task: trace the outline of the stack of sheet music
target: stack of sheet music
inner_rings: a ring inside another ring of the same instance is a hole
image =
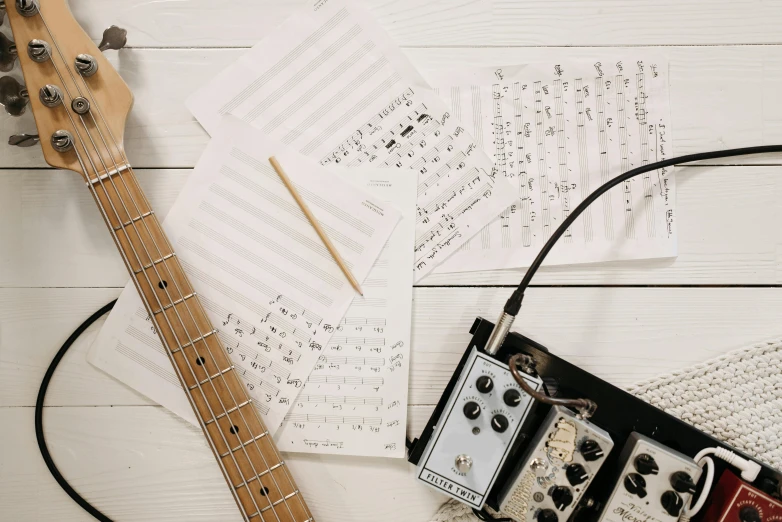
[[[404,458],[413,284],[431,272],[522,268],[561,221],[594,187],[625,170],[671,155],[666,62],[639,54],[543,64],[430,72],[433,89],[364,9],[345,0],[314,0],[191,97],[186,104],[213,138],[164,224],[189,275],[256,404],[283,450]],[[675,256],[674,181],[670,172],[659,172],[625,184],[622,193],[608,194],[576,224],[550,258],[558,264]],[[89,354],[90,362],[191,422],[196,422],[133,286],[126,288]],[[364,288],[365,295],[358,298],[267,161],[272,154],[278,158]]]

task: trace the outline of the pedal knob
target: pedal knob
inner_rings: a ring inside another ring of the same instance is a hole
[[[671,485],[676,492],[681,493],[689,493],[694,494],[696,491],[696,485],[688,474],[679,470],[671,475],[670,480]]]
[[[558,516],[554,510],[548,509],[543,509],[538,513],[537,518],[537,522],[558,522]]]
[[[587,439],[581,444],[580,451],[586,461],[595,461],[599,459],[604,456],[604,452],[600,446],[596,441],[591,439]]]
[[[492,379],[488,376],[485,375],[478,378],[476,382],[476,389],[481,393],[485,394],[491,392],[494,386]]]
[[[503,433],[508,429],[509,425],[509,421],[505,416],[501,414],[497,414],[492,418],[491,425],[494,430],[499,433]]]
[[[481,413],[481,407],[475,402],[471,401],[466,403],[463,409],[463,413],[468,419],[473,420],[477,419]]]
[[[519,405],[521,401],[521,395],[519,391],[515,389],[511,388],[506,391],[503,396],[503,400],[506,405],[510,407],[515,407]]]
[[[576,463],[567,466],[566,471],[566,477],[572,486],[576,486],[585,482],[589,476],[586,470],[583,465]]]
[[[640,498],[643,498],[647,496],[646,486],[646,482],[644,478],[639,474],[635,473],[631,473],[626,476],[624,481],[624,485],[626,490],[630,493],[636,495]]]
[[[684,504],[682,498],[675,492],[670,490],[663,493],[661,497],[661,502],[662,506],[669,515],[676,517],[678,517]]]
[[[563,486],[556,486],[550,490],[550,495],[553,501],[556,508],[561,511],[568,507],[573,501],[573,495],[569,487]]]
[[[745,506],[740,509],[739,514],[739,518],[740,522],[761,522],[761,518],[759,513],[757,509],[751,506]]]
[[[657,475],[659,472],[659,467],[655,460],[651,455],[645,453],[637,456],[634,463],[636,469],[640,474],[645,475]]]

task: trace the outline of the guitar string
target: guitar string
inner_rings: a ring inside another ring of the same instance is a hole
[[[273,452],[278,464],[271,467],[259,445],[258,440],[263,437],[259,436],[251,441],[258,450],[260,456],[267,471],[260,473],[255,469],[255,465],[244,447],[250,443],[250,441],[244,442],[240,441],[244,452],[253,471],[260,482],[260,477],[264,474],[269,473],[273,483],[280,493],[280,496],[294,521],[296,518],[287,502],[286,496],[283,491],[272,471],[276,469],[282,468],[286,474],[291,491],[287,496],[299,496],[299,501],[306,510],[308,518],[312,518],[311,517],[295,484],[290,476],[284,461],[276,450],[276,447],[272,444],[269,445]],[[122,156],[123,154],[115,139],[111,130],[101,112],[98,108],[98,112],[117,150]],[[106,140],[91,110],[90,114],[103,143],[106,148],[110,151],[110,147]],[[270,436],[269,432],[257,411],[253,408],[251,410],[259,424],[264,429],[264,436]],[[134,197],[128,189],[124,178],[120,175],[119,177],[123,185],[130,196],[136,210],[140,215],[140,210]],[[230,397],[234,404],[240,404],[230,387],[225,385]],[[240,416],[247,427],[248,431],[251,430],[250,425],[241,409],[237,408]],[[203,308],[200,299],[194,300],[200,308],[202,316],[208,320],[208,316]],[[206,345],[210,358],[217,367],[217,362],[211,349]],[[172,253],[174,250],[165,234],[163,234],[163,239],[168,244],[168,248]],[[192,309],[187,305],[188,313],[195,324],[196,321]],[[246,396],[247,401],[241,401],[241,404],[250,404],[255,403],[253,399]],[[88,84],[84,81],[85,86],[92,99],[94,100],[94,96]],[[145,200],[147,207],[151,208],[142,191],[139,189],[139,194]],[[178,292],[182,293],[175,279],[174,284]],[[116,169],[118,167],[112,156],[112,160]],[[218,394],[218,399],[223,406],[222,399]],[[126,165],[129,165],[127,158],[124,158]],[[241,386],[241,381],[240,377],[236,376],[240,384]],[[158,244],[153,239],[156,249]],[[162,254],[158,249],[158,253]]]
[[[118,221],[120,227],[123,231],[130,247],[148,283],[150,288],[154,288],[151,281],[135,248],[126,228],[117,210],[112,201],[108,191],[105,186],[102,179],[102,174],[99,173],[97,167],[93,161],[86,144],[79,131],[72,117],[66,107],[65,110],[78,137],[79,141],[84,149],[88,160],[96,174],[96,178],[107,197],[113,212]],[[255,500],[254,496],[250,492],[249,484],[245,478],[232,451],[230,451],[231,447],[226,438],[224,433],[218,429],[224,442],[235,465],[237,470],[242,478],[243,484],[247,489],[247,491],[257,511],[256,513],[262,518],[264,518],[262,512],[271,508],[278,521],[280,521],[279,515],[277,514],[273,504],[268,496],[269,507],[265,508],[262,510]],[[119,239],[112,226],[104,207],[97,194],[98,194],[92,182],[89,178],[88,171],[78,152],[78,149],[74,147],[79,162],[88,179],[88,184],[93,194],[93,196],[101,210],[112,232],[112,234],[119,245]],[[204,397],[205,404],[216,423],[217,417],[213,411],[211,406],[206,398],[206,395],[203,391],[201,383],[195,373],[187,357],[183,356],[191,373],[195,380],[197,386]],[[165,311],[165,309],[156,293],[153,290],[153,294],[160,308],[160,313],[163,314],[169,327],[175,338],[179,348],[184,354],[184,350],[178,336]],[[172,304],[171,305],[175,312],[183,329],[190,341],[188,345],[193,346],[195,352],[195,345],[178,311],[170,294],[165,286],[164,288],[167,296]],[[223,469],[226,478],[228,478],[227,472],[222,464],[219,454],[209,433],[203,420],[204,419],[199,419],[201,422],[203,430],[213,447],[213,451],[218,458],[218,461]],[[52,33],[45,21],[43,16],[40,15],[54,46],[55,46],[60,57],[67,66],[67,62]],[[228,412],[223,404],[211,377],[205,367],[205,373],[207,377],[206,381],[210,382],[215,390],[215,393],[219,400],[224,410],[223,413],[230,419]],[[71,92],[64,80],[54,60],[52,58],[52,64],[60,79],[66,92],[68,97],[72,98]],[[108,175],[108,170],[96,146],[96,150],[101,161],[106,169],[107,177],[111,182],[118,197],[120,193],[117,189],[116,185],[113,181],[113,176]],[[123,256],[134,280],[138,283],[139,281],[128,259],[123,252]],[[80,116],[81,124],[95,147],[95,144],[89,132],[89,130],[83,118]],[[239,440],[239,444],[243,449],[245,454],[252,466],[252,462],[247,453],[240,436],[237,431],[236,435]],[[76,88],[80,95],[82,94],[70,68],[67,69]],[[131,224],[140,240],[142,236],[131,217]],[[152,263],[152,266],[156,274],[161,281],[164,281],[157,269],[156,263]],[[180,373],[185,390],[189,396],[191,395],[187,385]],[[151,262],[153,258],[150,256],[146,246],[142,243],[145,251]],[[189,397],[194,410],[197,414],[199,413],[191,397]],[[159,331],[161,330],[153,313],[152,315],[152,319],[155,323]],[[148,227],[145,223],[151,240],[157,245],[157,244],[150,232]],[[176,362],[173,358],[173,354],[169,355],[175,368],[177,368]],[[125,206],[124,202],[120,199],[126,212],[130,219],[130,214]],[[144,300],[151,313],[152,309],[146,298]],[[225,372],[234,370],[233,364],[229,369],[224,370]],[[242,511],[245,512],[240,502],[236,502],[242,507]],[[246,513],[243,513],[245,517],[249,520],[249,518]],[[209,346],[205,343],[208,352],[209,350]],[[169,274],[172,274],[171,270],[166,267],[169,271]],[[96,122],[96,127],[100,133],[100,131]],[[132,194],[128,191],[128,193],[132,199]],[[187,303],[183,298],[182,303]],[[118,174],[121,178],[121,174],[118,170]],[[238,498],[238,492],[234,496]],[[143,292],[140,292],[144,298]],[[109,150],[109,154],[111,157],[111,153]],[[241,412],[239,408],[236,410]],[[251,516],[255,516],[254,512]],[[231,483],[230,478],[228,483]],[[248,425],[248,432],[249,430],[249,423]]]
[[[272,441],[270,447],[284,474],[293,493],[289,494],[291,496],[296,496],[299,504],[307,516],[307,520],[312,520],[312,515],[293,479],[284,460],[280,454],[276,445]],[[126,165],[130,166],[125,152],[121,149],[97,103],[94,103],[97,111],[117,151]],[[269,473],[274,484],[277,488],[286,507],[294,520],[296,518],[287,502],[286,496],[282,494],[282,489],[273,473]],[[103,135],[92,111],[90,111],[90,115],[102,140],[104,145],[109,151],[110,148]],[[257,448],[267,470],[272,471],[265,456],[261,450],[256,439],[254,443]],[[258,412],[253,408],[251,414],[254,414],[256,419],[268,434],[265,423]],[[94,101],[94,95],[86,79],[80,77],[91,99]],[[202,316],[208,319],[206,312],[200,299],[196,299],[197,305],[200,309]],[[144,193],[139,188],[139,194],[149,209],[151,207]],[[226,386],[232,401],[236,404],[238,404],[230,387]],[[173,247],[171,246],[167,236],[163,233],[163,239],[168,243],[169,251],[174,252]],[[128,190],[128,194],[129,194],[137,211],[139,211],[136,200]],[[210,356],[215,364],[217,364],[211,351],[207,346]],[[256,469],[248,455],[248,459],[255,473]],[[113,154],[109,154],[117,169],[118,167],[114,159]],[[127,191],[127,186],[124,180],[120,174],[120,178]],[[243,421],[249,426],[242,412],[240,412]],[[195,322],[192,313],[188,305],[188,311]],[[249,402],[254,401],[248,397]],[[179,285],[174,281],[175,285]],[[259,478],[260,476],[256,473]]]

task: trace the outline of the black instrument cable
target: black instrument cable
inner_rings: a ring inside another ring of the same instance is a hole
[[[487,351],[492,343],[497,343],[497,350],[505,339],[515,317],[519,313],[525,292],[532,278],[556,243],[584,210],[608,190],[640,174],[686,163],[739,156],[769,153],[782,153],[782,145],[771,145],[732,149],[687,155],[648,164],[626,172],[607,182],[594,191],[577,206],[552,234],[528,269],[519,285],[505,304],[504,312],[497,323],[487,346]],[[46,393],[53,374],[66,352],[84,331],[114,306],[116,300],[107,304],[91,316],[75,330],[58,351],[46,372],[40,387],[35,407],[35,431],[40,452],[51,474],[63,490],[81,507],[100,522],[113,522],[78,494],[70,485],[58,470],[49,452],[43,432],[43,408]],[[475,514],[483,520],[510,520],[492,518],[490,514],[482,510]],[[406,441],[406,445],[410,448],[410,441]]]
[[[116,299],[97,311],[80,325],[65,342],[58,351],[47,369],[38,392],[34,413],[36,438],[41,455],[48,469],[56,481],[65,492],[81,507],[100,522],[113,522],[109,518],[93,506],[77,493],[62,475],[54,463],[46,443],[43,427],[43,416],[45,397],[52,377],[58,365],[72,344],[95,322],[114,307]]]

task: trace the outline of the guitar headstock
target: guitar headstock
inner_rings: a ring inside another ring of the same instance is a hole
[[[22,86],[9,77],[0,79],[0,94],[10,114],[24,112],[24,102],[28,101],[36,122],[45,159],[49,165],[79,172],[88,180],[126,164],[123,143],[125,121],[133,102],[132,93],[114,68],[74,18],[65,0],[9,0],[5,7],[15,43],[9,44],[10,52],[18,56],[26,85]],[[124,45],[124,30],[113,27],[105,32],[101,49],[116,49]],[[20,140],[26,145],[30,140]]]

